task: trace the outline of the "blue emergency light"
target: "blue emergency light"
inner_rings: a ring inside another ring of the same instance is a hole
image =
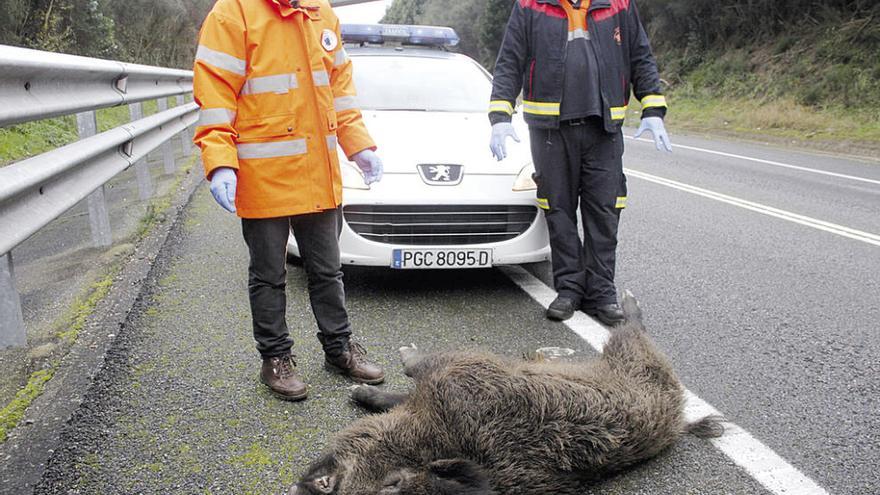
[[[454,29],[448,27],[405,25],[361,24],[343,24],[341,28],[343,41],[351,43],[362,43],[383,44],[387,42],[399,42],[403,44],[431,46],[455,46],[461,41]]]

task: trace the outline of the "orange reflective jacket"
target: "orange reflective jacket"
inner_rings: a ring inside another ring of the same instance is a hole
[[[238,214],[244,218],[268,218],[309,213],[338,207],[342,200],[342,186],[337,153],[338,144],[348,157],[375,146],[364,125],[356,102],[351,63],[343,49],[339,23],[327,0],[302,0],[294,8],[284,0],[219,0],[204,21],[194,66],[194,98],[202,109],[194,141],[200,146],[207,178],[218,166],[237,169],[238,183],[236,199]]]

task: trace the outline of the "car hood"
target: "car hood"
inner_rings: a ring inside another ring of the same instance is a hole
[[[375,111],[367,110],[362,113],[368,129],[378,147],[377,152],[383,161],[385,173],[417,174],[417,164],[461,164],[467,174],[506,175],[517,175],[523,167],[532,162],[528,142],[528,129],[522,120],[516,115],[513,122],[521,144],[509,139],[507,149],[508,157],[500,162],[495,160],[489,148],[491,126],[485,113],[426,112],[422,111]]]

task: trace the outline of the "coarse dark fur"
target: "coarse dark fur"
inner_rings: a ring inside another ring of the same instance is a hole
[[[358,387],[353,398],[366,407],[387,412],[362,418],[338,434],[324,456],[312,465],[290,494],[302,495],[508,495],[581,494],[585,483],[652,457],[669,447],[685,431],[704,436],[720,436],[719,418],[708,418],[688,426],[683,418],[684,392],[667,359],[654,347],[644,329],[636,300],[629,294],[623,300],[627,321],[614,329],[601,357],[585,363],[511,361],[488,353],[458,352],[419,356],[413,348],[401,348],[406,373],[415,380],[415,389],[409,394],[383,392],[373,387]]]

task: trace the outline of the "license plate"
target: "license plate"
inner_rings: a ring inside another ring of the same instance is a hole
[[[447,269],[492,267],[492,251],[484,249],[394,249],[391,267],[397,269]]]

